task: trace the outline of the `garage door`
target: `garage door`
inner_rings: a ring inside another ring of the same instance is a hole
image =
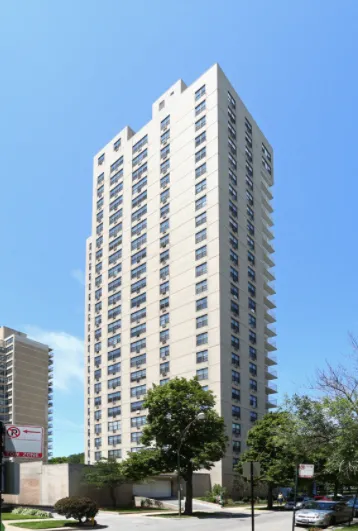
[[[171,497],[171,480],[154,480],[147,483],[139,483],[133,485],[133,493],[135,496],[139,496],[151,498],[166,498]]]

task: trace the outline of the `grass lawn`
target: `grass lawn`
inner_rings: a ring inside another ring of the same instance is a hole
[[[45,529],[65,527],[79,527],[79,522],[72,520],[60,520],[52,519],[50,520],[45,520],[36,522],[32,522],[16,523],[12,524],[12,527],[15,527],[29,529]],[[83,526],[84,530],[87,527]]]
[[[48,517],[42,517],[31,515],[25,515],[10,513],[2,513],[2,521],[15,520],[42,519],[48,519]]]
[[[193,511],[192,515],[188,515],[182,514],[181,518],[192,518],[192,517],[200,519],[213,518],[215,519],[220,518],[229,518],[233,516],[233,513],[217,512],[211,512]],[[175,512],[177,513],[165,514],[153,515],[153,517],[164,518],[179,518],[179,513]],[[148,515],[148,517],[152,517],[152,515]],[[234,515],[235,518],[238,515]]]
[[[129,507],[127,508],[103,508],[99,509],[102,511],[106,511],[115,512],[121,514],[127,514],[140,512],[161,511],[166,511],[169,509],[158,507]]]

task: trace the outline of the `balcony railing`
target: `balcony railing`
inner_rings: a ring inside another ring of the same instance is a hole
[[[266,406],[269,410],[269,408],[273,408],[277,407],[277,399],[269,397],[267,397],[266,400]]]
[[[277,385],[269,381],[270,382],[266,382],[266,393],[267,395],[272,394],[276,394],[277,392]]]
[[[261,183],[261,188],[263,193],[267,196],[268,200],[272,200],[273,199],[273,195],[267,186],[266,181],[267,180],[262,180]]]
[[[272,309],[276,308],[276,306],[275,299],[271,297],[272,298],[268,298],[268,296],[264,296],[264,304],[265,304],[267,308]]]
[[[271,268],[275,266],[275,264],[268,254],[265,252],[263,252],[263,261]]]
[[[277,341],[271,338],[265,338],[265,349],[270,352],[272,351],[276,351],[277,349],[276,342]]]
[[[266,282],[265,280],[264,285],[264,289],[268,295],[275,295],[276,293],[274,285],[275,287],[275,285],[273,281],[271,282]]]
[[[277,336],[276,327],[271,325],[272,324],[268,325],[266,323],[265,328],[265,335],[270,338]]]
[[[265,367],[265,377],[270,380],[277,379],[277,372],[275,369],[271,369],[271,367],[267,365]]]

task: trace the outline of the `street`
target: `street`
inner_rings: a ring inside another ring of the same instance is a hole
[[[222,531],[231,531],[236,528],[242,531],[251,531],[251,514],[247,511],[240,512],[236,511],[235,513],[220,513],[217,517],[214,513],[212,517],[200,519],[196,518],[170,519],[151,516],[123,515],[118,515],[102,512],[96,516],[97,522],[101,525],[108,526],[109,531],[114,531],[120,528],[123,531],[131,531],[141,529],[161,531],[189,530]],[[257,511],[255,518],[255,531],[291,531],[292,512],[275,512]]]

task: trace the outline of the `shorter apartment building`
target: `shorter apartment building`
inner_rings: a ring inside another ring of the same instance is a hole
[[[11,423],[17,425],[35,425],[44,427],[44,462],[52,453],[53,387],[52,379],[53,371],[53,355],[50,347],[28,338],[26,334],[6,327],[0,327],[0,420],[6,423]]]

